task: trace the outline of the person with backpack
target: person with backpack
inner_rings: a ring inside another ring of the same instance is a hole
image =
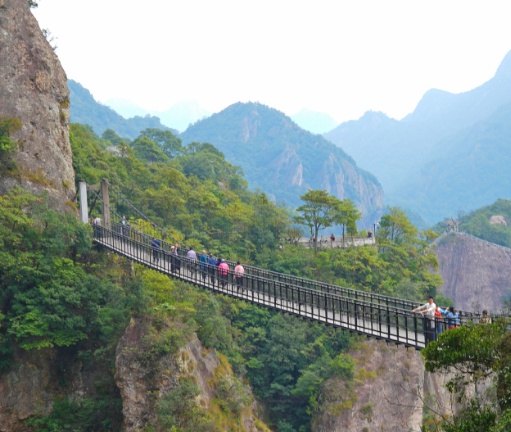
[[[201,264],[200,268],[204,281],[206,280],[208,271],[207,272],[206,265],[208,260],[207,259],[206,252],[207,251],[203,250],[201,255],[200,256],[200,260]]]
[[[448,312],[441,309],[441,308],[437,306],[437,308],[435,312],[436,328],[436,340],[438,340],[439,334],[443,333],[444,327],[444,322],[443,315],[447,313]]]
[[[213,257],[213,253],[211,253],[210,252],[209,257],[207,262],[209,266],[208,271],[209,269],[210,279],[212,284],[214,287],[215,277],[215,268],[217,267],[217,263],[215,258]]]
[[[218,268],[219,277],[221,281],[222,287],[226,287],[225,286],[228,281],[228,275],[230,271],[228,264],[226,263],[224,259],[221,259],[221,262]]]
[[[238,292],[240,287],[243,289],[243,285],[244,269],[240,262],[239,260],[235,268],[235,273],[236,283],[238,288]]]

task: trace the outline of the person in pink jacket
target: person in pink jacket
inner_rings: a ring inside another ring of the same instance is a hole
[[[227,282],[228,278],[228,275],[230,271],[228,264],[226,263],[224,259],[222,259],[221,262],[218,267],[218,271],[222,285],[223,288]]]
[[[240,287],[243,288],[243,283],[244,269],[240,262],[239,260],[235,268],[235,274],[236,282],[239,290]]]

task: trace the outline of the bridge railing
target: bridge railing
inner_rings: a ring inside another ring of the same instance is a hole
[[[332,294],[364,302],[378,304],[387,307],[399,308],[407,311],[411,311],[422,304],[414,301],[377,294],[321,282],[313,280],[263,269],[248,265],[243,265],[247,275],[259,276],[263,278],[319,291],[323,293]],[[152,241],[152,237],[146,234],[114,222],[112,229],[116,232],[129,234],[133,238],[145,244],[150,245]],[[472,318],[479,316],[477,314],[465,311],[458,311],[461,317]],[[173,244],[162,240],[159,241],[163,250],[170,251]],[[181,248],[180,251],[181,256],[186,256],[186,251]],[[225,260],[232,267],[236,266],[233,261]]]
[[[281,311],[379,338],[390,340],[420,349],[424,347],[425,333],[431,322],[427,317],[390,306],[371,303],[293,285],[281,281],[268,279],[260,276],[246,274],[241,278],[237,278],[232,270],[224,274],[216,267],[173,254],[164,249],[156,249],[144,242],[139,241],[123,233],[112,231],[99,226],[94,226],[94,239],[100,244],[128,258],[173,277],[202,286],[208,289]]]

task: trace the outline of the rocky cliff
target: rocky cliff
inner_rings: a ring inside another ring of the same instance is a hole
[[[58,58],[44,36],[29,8],[27,0],[0,0],[0,99],[0,117],[11,117],[21,119],[22,129],[12,138],[19,143],[15,159],[18,164],[18,176],[0,178],[0,194],[4,194],[17,184],[28,190],[35,191],[48,190],[54,206],[65,210],[65,202],[75,198],[74,176],[68,126],[69,120],[69,95],[66,75]]]
[[[354,377],[350,379],[340,376],[333,376],[328,380],[320,398],[319,408],[313,420],[312,428],[313,432],[370,432],[374,431],[401,432],[420,432],[421,426],[429,421],[434,412],[448,416],[459,411],[460,407],[456,402],[456,398],[449,394],[445,387],[445,383],[452,378],[449,374],[433,374],[425,372],[424,364],[420,352],[380,341],[370,340],[356,346],[349,354],[355,359]],[[467,396],[473,396],[475,389],[469,386],[466,390]]]
[[[180,390],[185,380],[197,383],[198,393],[192,397],[190,409],[194,409],[199,417],[202,408],[203,412],[210,413],[209,430],[235,430],[241,432],[264,432],[269,430],[254,414],[261,411],[246,385],[242,394],[245,403],[236,405],[238,395],[226,395],[221,383],[229,383],[228,394],[236,380],[227,361],[213,350],[207,350],[193,333],[188,342],[176,353],[159,356],[149,334],[147,322],[133,319],[118,344],[115,359],[115,378],[107,362],[95,363],[92,367],[79,359],[63,358],[56,349],[42,349],[38,351],[21,351],[15,356],[19,360],[13,368],[0,376],[0,432],[28,432],[34,430],[24,424],[30,417],[47,415],[52,412],[55,400],[62,397],[79,402],[87,398],[98,397],[98,382],[112,382],[110,392],[122,400],[122,415],[110,414],[113,421],[112,430],[123,430],[127,432],[143,431],[147,427],[157,431],[162,430],[159,417],[162,412],[160,403],[170,392],[178,390],[179,398],[187,395]],[[117,416],[119,424],[115,424]]]
[[[481,311],[485,309],[495,312],[502,308],[504,299],[511,297],[511,249],[506,248],[483,241],[469,235],[452,233],[443,235],[435,242],[439,265],[439,271],[444,283],[441,289],[446,296],[454,300],[455,306],[461,310],[470,310]]]

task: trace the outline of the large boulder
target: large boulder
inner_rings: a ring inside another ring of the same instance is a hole
[[[43,34],[30,10],[26,0],[0,0],[0,117],[12,117],[21,119],[22,127],[12,138],[18,142],[18,148],[15,156],[18,166],[18,173],[13,176],[0,177],[0,194],[5,194],[16,185],[20,185],[25,189],[35,192],[45,189],[49,191],[51,205],[62,210],[69,209],[65,202],[75,200],[74,174],[69,136],[69,94],[66,75],[57,56]]]

